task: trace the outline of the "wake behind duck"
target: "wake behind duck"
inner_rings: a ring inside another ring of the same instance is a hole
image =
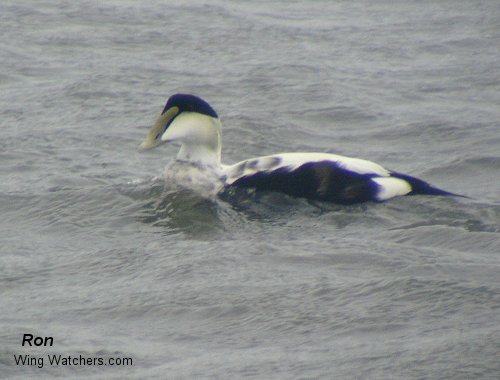
[[[169,182],[205,195],[215,195],[232,188],[251,188],[258,192],[265,191],[274,191],[284,193],[291,196],[343,204],[351,204],[369,201],[381,202],[397,196],[408,195],[457,195],[432,186],[426,182],[411,176],[388,170],[377,164],[366,160],[325,153],[285,153],[253,158],[239,162],[233,165],[222,165],[221,160],[221,123],[217,114],[207,102],[197,96],[186,94],[176,94],[169,98],[162,112],[140,146],[140,150],[149,150],[167,142],[178,141],[181,145],[176,159],[165,171],[165,179]]]

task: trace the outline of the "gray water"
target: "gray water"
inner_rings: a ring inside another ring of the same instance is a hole
[[[3,0],[0,5],[0,239],[0,378],[183,379],[497,379],[500,371],[500,9],[499,1],[210,1],[83,1],[79,2]],[[414,175],[447,190],[472,198],[404,197],[380,204],[341,206],[310,202],[277,194],[210,200],[170,189],[160,178],[164,166],[175,156],[177,146],[165,146],[141,155],[136,148],[172,93],[191,92],[208,100],[223,120],[223,159],[226,164],[254,156],[290,151],[330,152],[372,160],[394,170]],[[131,358],[133,365],[49,365],[47,354],[97,359]],[[22,347],[22,337],[26,334],[54,339],[53,347]],[[45,359],[43,367],[15,364],[18,354]]]

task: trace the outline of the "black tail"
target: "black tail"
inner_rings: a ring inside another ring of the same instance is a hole
[[[408,182],[412,187],[412,191],[407,195],[426,195],[449,196],[454,196],[468,198],[467,196],[462,195],[453,193],[434,187],[428,183],[424,181],[414,177],[408,175],[395,172],[391,172],[391,177],[399,178],[404,180]]]

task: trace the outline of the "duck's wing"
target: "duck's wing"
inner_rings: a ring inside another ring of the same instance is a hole
[[[412,193],[412,187],[406,178],[392,177],[390,171],[373,162],[331,154],[321,153],[286,153],[249,159],[224,168],[226,187],[234,187],[253,188],[258,191],[277,191],[293,196],[345,204],[349,204],[367,201],[383,201],[396,196]]]

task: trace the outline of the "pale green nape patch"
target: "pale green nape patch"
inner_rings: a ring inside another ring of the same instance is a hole
[[[152,149],[156,147],[162,143],[161,138],[165,130],[166,125],[179,113],[179,107],[175,106],[168,109],[168,110],[158,117],[152,128],[149,131],[146,137],[139,147],[140,150],[147,150]]]

